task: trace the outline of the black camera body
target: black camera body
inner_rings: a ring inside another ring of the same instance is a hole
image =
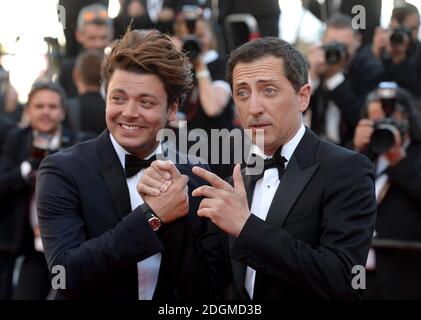
[[[192,35],[189,35],[184,38],[183,39],[182,49],[186,54],[190,60],[191,61],[195,60],[200,54],[202,49],[202,45],[200,41],[196,36]]]
[[[395,143],[395,134],[397,130],[400,134],[402,139],[409,129],[409,126],[408,122],[395,120],[393,116],[396,111],[405,111],[404,105],[397,95],[398,85],[393,82],[381,82],[377,90],[379,96],[382,110],[386,118],[375,122],[373,131],[370,142],[370,149],[376,154],[382,154],[388,151]]]
[[[396,45],[402,45],[405,41],[406,36],[409,40],[410,43],[411,41],[411,30],[407,28],[403,27],[399,27],[394,29],[393,29],[390,36],[390,43]]]
[[[346,58],[347,58],[348,54],[347,48],[348,49],[347,45],[337,42],[332,42],[330,43],[322,46],[322,47],[325,52],[325,60],[328,65],[334,65],[338,63],[342,60]]]
[[[402,138],[408,129],[407,125],[400,123],[396,122],[393,118],[386,118],[379,121],[375,122],[374,126],[374,130],[371,137],[370,143],[370,147],[372,151],[376,154],[382,154],[388,151],[395,143],[395,134],[396,130],[399,132]]]
[[[182,49],[187,55],[190,60],[191,61],[195,60],[200,54],[202,49],[202,45],[200,40],[195,36],[196,27],[196,23],[197,19],[201,16],[202,12],[201,8],[195,5],[184,5],[182,9],[182,14],[189,34],[182,39]]]

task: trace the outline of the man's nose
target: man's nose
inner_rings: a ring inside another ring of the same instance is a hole
[[[138,118],[139,116],[139,110],[137,106],[136,101],[132,100],[129,100],[129,101],[125,106],[121,115],[127,118]]]
[[[263,101],[260,96],[259,94],[252,94],[250,98],[250,102],[249,109],[250,114],[254,115],[258,115],[263,113],[264,112],[264,108]]]

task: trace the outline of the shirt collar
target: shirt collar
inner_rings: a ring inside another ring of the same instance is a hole
[[[302,122],[301,125],[299,129],[295,135],[282,147],[281,155],[287,159],[287,161],[286,165],[287,165],[294,152],[305,133],[305,127]],[[264,159],[269,159],[273,157],[271,156],[265,155],[264,153],[257,145],[253,144],[251,148],[251,153],[253,153],[263,158]]]
[[[33,135],[33,140],[35,141],[39,140],[43,140],[42,142],[46,144],[41,146],[36,146],[44,149],[55,150],[56,150],[60,148],[62,132],[61,128],[53,135],[45,134],[38,132],[40,131],[34,130],[32,131]],[[45,139],[38,139],[38,137],[43,137],[44,135]]]
[[[123,169],[125,168],[125,155],[130,154],[130,153],[121,146],[115,139],[111,133],[109,133],[112,144],[116,152]],[[145,159],[148,159],[157,154],[158,154],[162,153],[162,149],[161,144],[160,142],[153,152],[148,155]]]

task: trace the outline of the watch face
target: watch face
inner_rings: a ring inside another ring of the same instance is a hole
[[[150,225],[151,226],[153,231],[157,231],[161,226],[161,222],[159,218],[157,217],[151,217],[148,221]]]

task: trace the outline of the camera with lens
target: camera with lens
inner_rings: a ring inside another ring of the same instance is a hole
[[[333,42],[322,46],[322,47],[325,52],[325,60],[328,65],[334,65],[338,63],[342,60],[346,58],[348,54],[347,51],[347,45],[337,42]]]
[[[411,40],[411,30],[407,28],[403,27],[400,27],[393,29],[390,36],[390,43],[396,45],[400,45],[404,44],[406,38],[408,38],[410,42]]]
[[[395,132],[398,131],[402,138],[409,129],[408,123],[397,121],[393,118],[394,111],[402,111],[403,107],[398,101],[396,97],[397,89],[398,88],[396,84],[392,82],[382,82],[376,92],[380,95],[380,101],[383,112],[385,115],[385,119],[374,122],[374,130],[371,137],[370,144],[371,150],[376,154],[382,154],[388,151],[395,143]]]
[[[374,126],[374,130],[371,137],[370,146],[372,151],[376,154],[382,154],[388,151],[395,143],[395,132],[397,129],[402,138],[407,131],[409,127],[405,124],[396,122],[393,118],[387,118],[380,121],[375,122]]]
[[[191,61],[195,60],[200,55],[202,48],[202,46],[200,40],[195,36],[193,35],[189,35],[183,38],[183,40],[182,50],[185,52],[190,60]]]
[[[202,10],[200,7],[192,5],[184,5],[182,9],[182,15],[184,18],[185,23],[189,34],[182,39],[182,49],[187,55],[191,61],[195,60],[200,54],[202,49],[202,45],[199,39],[195,36],[196,24],[197,19],[202,15]]]

